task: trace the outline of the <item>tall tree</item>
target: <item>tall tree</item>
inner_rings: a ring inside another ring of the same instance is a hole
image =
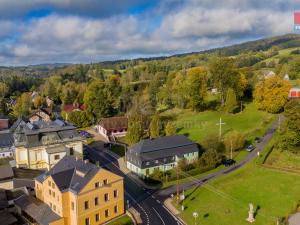
[[[29,93],[23,93],[19,98],[18,96],[16,104],[13,108],[13,115],[16,117],[25,117],[29,116],[31,108],[31,104],[32,104],[31,98]]]
[[[4,98],[8,93],[9,92],[9,88],[4,82],[0,82],[0,98]]]
[[[190,69],[187,73],[187,76],[186,85],[189,98],[189,103],[190,107],[194,110],[200,110],[204,108],[204,100],[207,95],[207,72],[205,69],[201,68],[197,67],[199,68],[194,68]]]
[[[227,92],[225,107],[224,108],[226,112],[233,113],[237,107],[238,105],[235,92],[234,91],[232,88],[229,88]]]
[[[281,111],[288,100],[288,94],[291,86],[289,82],[289,81],[282,80],[279,76],[273,76],[258,82],[256,86],[255,85],[254,96],[254,101],[258,109],[267,111],[268,112],[273,113],[277,113]]]
[[[233,88],[237,86],[238,82],[239,82],[240,76],[235,67],[232,59],[228,58],[214,57],[211,62],[209,66],[209,70],[211,74],[213,82],[215,86],[218,90],[220,94],[221,105],[224,106],[225,100],[225,95],[227,91],[228,88],[231,87]]]
[[[171,136],[176,134],[176,127],[174,123],[169,121],[166,126],[165,128],[165,132],[166,136]]]
[[[160,119],[159,114],[155,114],[152,119],[150,123],[150,137],[152,138],[156,138],[160,136],[160,121],[161,123]]]
[[[98,119],[104,117],[112,116],[113,112],[113,102],[111,98],[111,96],[104,82],[100,80],[96,80],[98,81],[94,81],[88,86],[84,96],[84,103],[86,106],[86,110],[88,114],[89,117],[92,117],[97,120]]]
[[[130,115],[128,119],[128,128],[126,136],[126,140],[127,144],[131,145],[136,143],[140,141],[142,139],[144,130],[143,128],[142,117],[139,113],[134,113]]]

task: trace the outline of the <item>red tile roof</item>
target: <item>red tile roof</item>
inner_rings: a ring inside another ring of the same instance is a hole
[[[116,130],[127,129],[128,127],[128,118],[126,117],[111,117],[109,118],[103,118],[99,123],[99,125],[108,131],[112,131]]]
[[[7,119],[0,119],[0,130],[5,129],[7,129],[9,126],[9,120]]]
[[[71,112],[75,110],[82,111],[86,110],[85,109],[85,105],[81,104],[83,105],[73,104],[67,104],[63,106],[63,111],[67,112]]]

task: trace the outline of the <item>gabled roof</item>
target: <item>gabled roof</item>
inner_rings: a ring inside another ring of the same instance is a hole
[[[47,172],[37,177],[36,180],[40,182],[44,182],[50,175],[54,181],[61,192],[67,191],[69,190],[75,193],[79,193],[92,178],[96,175],[100,168],[91,163],[80,160],[76,160],[73,156],[64,156],[54,167]]]
[[[14,140],[13,134],[7,131],[8,132],[0,132],[0,148],[4,148],[11,147],[13,146]]]
[[[16,205],[29,215],[37,222],[42,225],[49,225],[49,223],[59,220],[61,217],[52,211],[50,207],[46,204],[39,200],[31,196],[23,195],[14,201]]]
[[[65,104],[63,107],[63,111],[68,112],[77,111],[75,110],[80,111],[84,111],[85,109],[85,105],[81,104],[83,105],[75,104]]]
[[[127,129],[128,127],[128,118],[123,116],[124,117],[118,117],[102,118],[99,123],[100,126],[109,131],[124,129]]]
[[[141,141],[134,145],[128,148],[132,149],[136,152],[143,153],[147,153],[164,149],[176,148],[185,146],[190,145],[195,145],[195,143],[183,135],[176,135],[172,136],[167,136],[154,139],[146,139]]]

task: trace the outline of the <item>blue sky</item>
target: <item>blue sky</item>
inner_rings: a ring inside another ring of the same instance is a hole
[[[293,12],[300,8],[300,0],[83,0],[0,0],[0,65],[21,65],[62,62],[75,63],[85,63],[118,59],[167,55],[208,49],[260,38],[268,36],[279,35],[293,32]]]

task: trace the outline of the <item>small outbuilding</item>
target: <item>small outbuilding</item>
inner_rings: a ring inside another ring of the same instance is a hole
[[[107,141],[111,141],[109,140],[114,139],[117,137],[123,137],[126,135],[128,127],[128,118],[124,116],[120,116],[122,117],[115,117],[105,118],[101,119],[97,126],[96,127],[97,132],[98,132],[103,136],[104,136]]]

